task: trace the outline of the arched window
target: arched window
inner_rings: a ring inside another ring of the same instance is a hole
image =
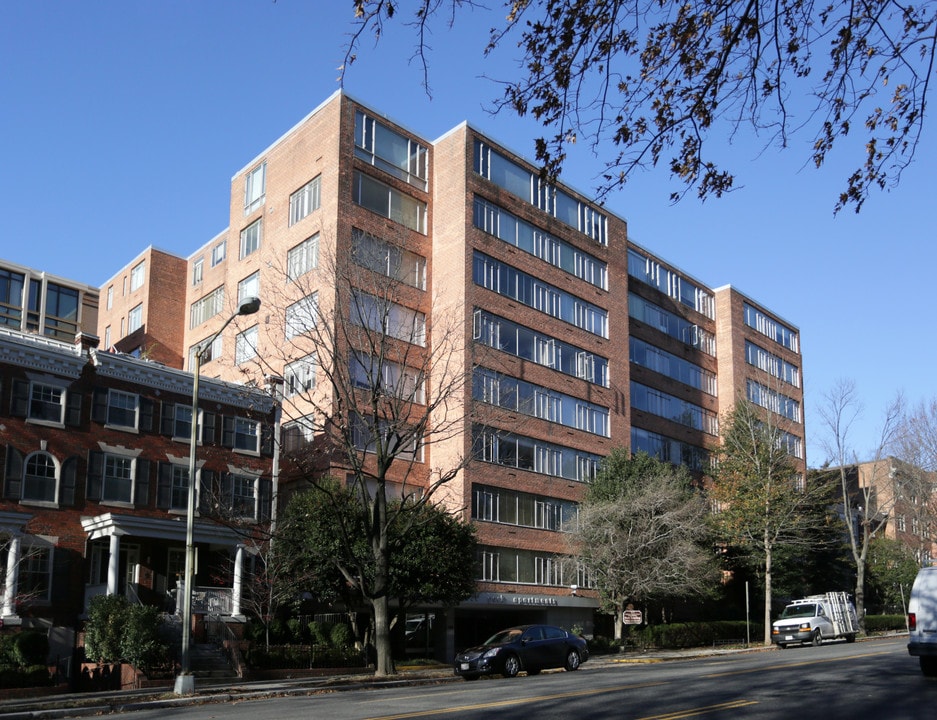
[[[45,452],[37,452],[27,457],[26,461],[22,494],[22,499],[29,501],[56,502],[58,472],[59,468],[53,456]]]

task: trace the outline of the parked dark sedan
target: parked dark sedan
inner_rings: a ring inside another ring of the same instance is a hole
[[[482,675],[501,674],[506,677],[514,677],[521,671],[526,671],[528,675],[534,675],[547,668],[564,668],[569,671],[577,670],[583,662],[588,661],[589,653],[586,641],[577,635],[557,627],[545,625],[524,625],[503,630],[493,635],[481,645],[463,651],[457,654],[454,661],[454,672],[467,680],[474,680]]]

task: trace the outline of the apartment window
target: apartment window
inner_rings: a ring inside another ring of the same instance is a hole
[[[111,326],[109,325],[105,327],[104,348],[105,350],[109,350],[111,347]]]
[[[422,234],[426,234],[426,203],[415,199],[357,170],[354,174],[353,197],[354,202],[371,211],[379,214]]]
[[[748,400],[757,405],[795,422],[801,422],[801,414],[799,401],[775,390],[749,379],[747,383],[747,394]]]
[[[676,423],[702,431],[712,435],[718,435],[718,419],[716,413],[705,409],[693,403],[636,382],[631,381],[631,401],[633,409],[641,410]]]
[[[38,452],[29,456],[26,461],[22,490],[22,499],[27,501],[46,502],[52,503],[56,502],[57,479],[58,469],[53,457],[45,452]]]
[[[320,178],[316,177],[290,196],[290,205],[289,226],[292,226],[320,207]]]
[[[282,448],[283,452],[294,452],[302,450],[310,444],[314,439],[315,427],[313,419],[307,416],[299,419],[296,421],[283,426],[281,438]]]
[[[287,340],[310,331],[315,327],[318,313],[317,305],[318,293],[314,293],[287,307],[285,317],[285,336]]]
[[[128,314],[128,333],[131,333],[143,326],[143,313],[142,315],[143,308],[141,303],[130,310]]]
[[[101,500],[105,502],[113,502],[132,503],[133,497],[134,473],[133,475],[134,462],[132,458],[109,454],[105,454],[104,460],[101,495]]]
[[[221,356],[223,348],[223,341],[221,336],[217,336],[209,346],[202,348],[201,342],[195,344],[190,347],[188,357],[188,367],[191,371],[195,365],[195,353],[201,348],[201,355],[200,364],[203,365]]]
[[[31,419],[61,424],[64,422],[65,402],[65,392],[63,388],[53,385],[40,382],[31,382],[30,387],[29,403],[27,416]]]
[[[197,285],[201,283],[203,279],[203,274],[204,258],[200,257],[193,262],[192,279],[192,284]]]
[[[239,417],[235,417],[233,431],[233,449],[248,451],[254,453],[259,452],[260,428],[259,422]]]
[[[427,190],[428,164],[426,147],[389,127],[380,121],[357,110],[355,132],[356,156],[366,161],[397,178],[423,190]]]
[[[260,296],[260,275],[258,271],[245,278],[238,283],[238,304],[241,304],[248,298]]]
[[[633,453],[642,451],[662,461],[677,465],[686,465],[689,469],[697,471],[707,471],[709,464],[709,453],[703,448],[636,427],[631,428],[631,449]]]
[[[473,217],[475,227],[539,258],[544,261],[602,289],[607,289],[607,264],[567,242],[548,235],[535,226],[527,222],[486,200],[475,197]]]
[[[106,424],[111,426],[137,429],[139,402],[138,395],[112,389],[108,390]]]
[[[65,341],[73,341],[78,330],[78,320],[79,294],[77,290],[60,286],[49,282],[46,289],[45,326],[45,335],[57,339]]]
[[[262,217],[258,219],[242,230],[240,234],[240,258],[243,259],[259,249],[261,243],[262,227]]]
[[[644,323],[661,332],[682,342],[688,346],[696,348],[707,354],[714,356],[716,351],[716,342],[714,334],[702,328],[679,315],[671,312],[633,293],[629,293],[629,316]]]
[[[420,404],[425,402],[423,375],[420,371],[383,358],[363,353],[354,353],[349,363],[350,378],[355,387],[367,390],[373,395],[387,395]]]
[[[717,382],[715,373],[644,341],[631,336],[630,341],[630,362],[653,371],[715,396],[717,392]]]
[[[237,517],[252,518],[256,517],[256,492],[257,478],[250,476],[234,474],[230,476],[231,490],[231,507],[233,514]]]
[[[108,310],[112,309],[113,305],[114,291],[113,284],[107,288],[106,303],[106,307]]]
[[[317,267],[318,262],[319,242],[319,237],[316,233],[288,251],[287,262],[287,276],[289,281],[295,281],[304,274]]]
[[[744,320],[745,324],[786,348],[794,352],[799,352],[799,341],[797,333],[791,328],[769,317],[746,302],[744,308]]]
[[[311,390],[315,386],[316,356],[313,354],[284,366],[284,393],[286,397],[292,397]]]
[[[188,467],[181,465],[172,464],[171,469],[170,509],[178,511],[188,511],[188,497],[189,475]]]
[[[258,208],[264,203],[265,195],[265,185],[266,161],[247,173],[245,179],[245,192],[244,209],[245,215],[249,214]]]
[[[236,337],[235,352],[235,360],[236,364],[241,364],[256,356],[257,352],[258,334],[258,327],[256,325],[240,333]]]
[[[715,317],[713,296],[705,290],[662,265],[655,260],[633,249],[628,250],[628,272],[630,276],[664,293],[712,319]]]
[[[226,241],[225,239],[212,248],[211,255],[211,266],[214,267],[224,261],[226,254]]]
[[[19,595],[26,601],[49,601],[51,589],[52,559],[52,547],[29,546],[20,561],[18,568],[18,577],[17,586]]]
[[[130,291],[132,292],[142,287],[145,279],[145,261],[142,261],[132,268],[130,278]]]
[[[474,169],[476,173],[502,188],[528,202],[573,228],[578,230],[602,245],[607,245],[607,217],[586,203],[540,178],[538,173],[533,172],[507,158],[480,139],[476,139],[474,146]]]
[[[388,242],[355,228],[352,234],[352,258],[358,264],[373,271],[416,288],[425,290],[426,274],[426,261],[423,256],[400,248]]]
[[[194,328],[203,323],[223,310],[225,298],[224,287],[223,285],[216,288],[209,293],[193,303],[190,308],[190,328]]]
[[[419,312],[360,291],[354,290],[351,312],[352,322],[375,332],[421,346],[425,345],[425,315]]]
[[[746,352],[746,362],[795,387],[800,387],[800,376],[798,367],[789,363],[783,359],[751,342],[746,340],[745,346]]]

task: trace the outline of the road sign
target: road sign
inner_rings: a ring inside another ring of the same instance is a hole
[[[635,625],[641,624],[643,622],[642,617],[642,612],[639,610],[628,609],[623,611],[622,619],[624,624]]]

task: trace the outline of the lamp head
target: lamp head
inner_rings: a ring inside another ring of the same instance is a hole
[[[239,305],[237,313],[239,315],[248,315],[255,314],[259,309],[261,305],[261,301],[258,297],[252,296],[244,299]]]

